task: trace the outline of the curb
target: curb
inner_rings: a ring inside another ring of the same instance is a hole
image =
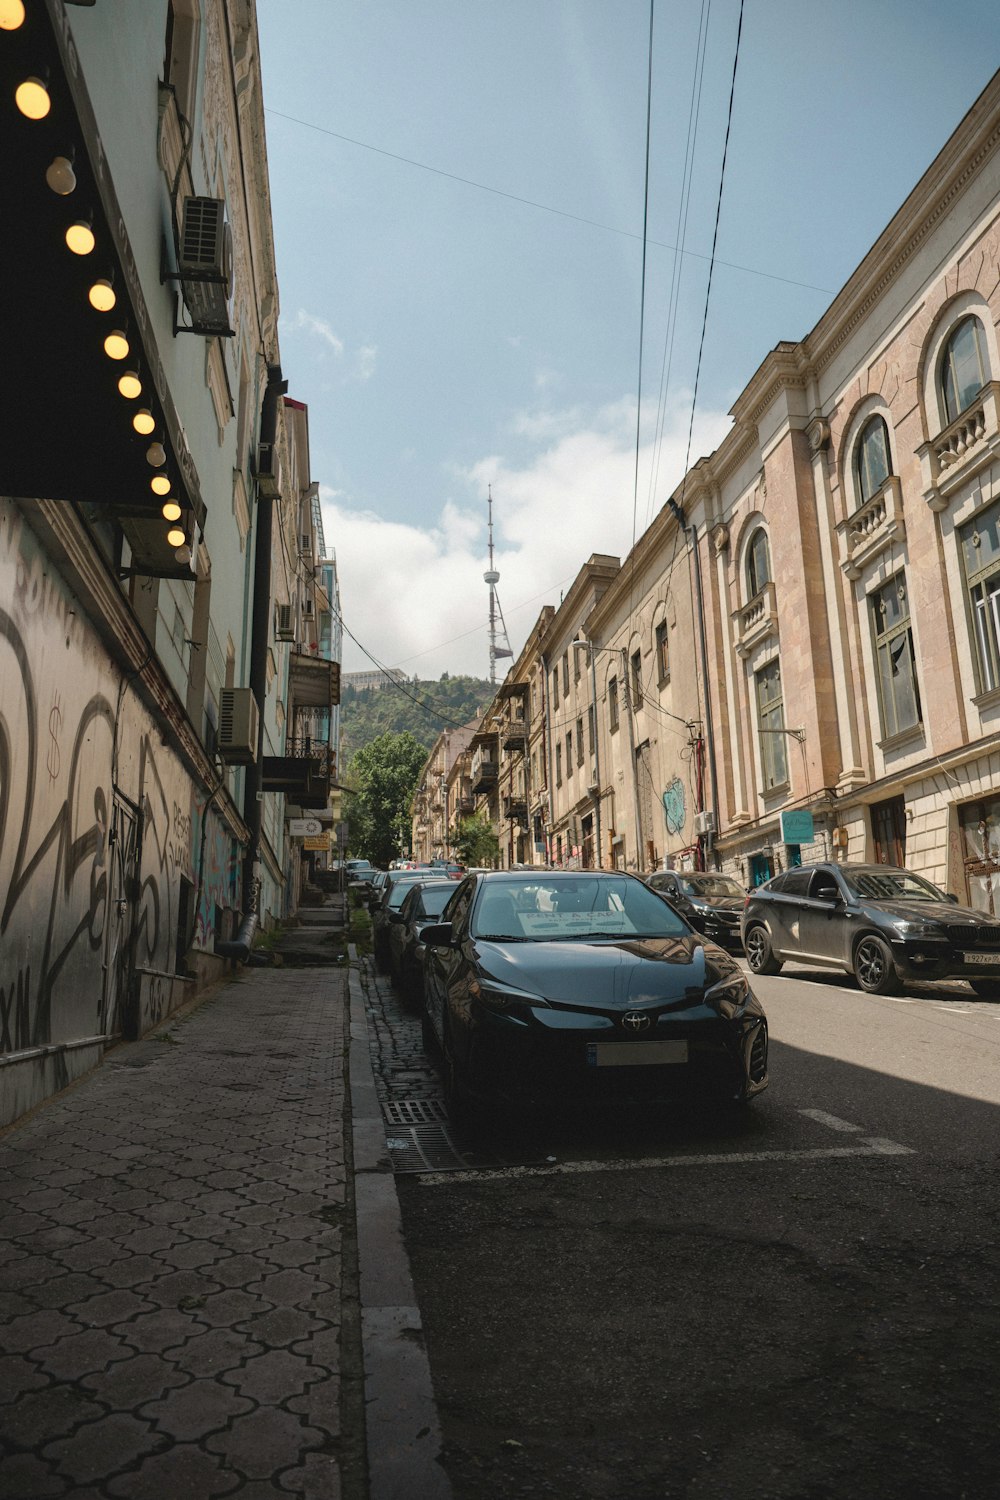
[[[358,973],[356,949],[350,945],[350,1087],[353,1124],[354,1172],[370,1500],[451,1500],[452,1489],[440,1462],[441,1434],[419,1312],[402,1234],[401,1214],[371,1062],[365,1004]]]

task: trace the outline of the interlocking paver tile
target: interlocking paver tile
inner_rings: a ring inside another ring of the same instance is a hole
[[[149,1425],[127,1414],[115,1413],[80,1427],[72,1436],[50,1443],[41,1450],[41,1457],[55,1461],[58,1472],[78,1483],[89,1483],[109,1473],[132,1465],[142,1456],[166,1445],[166,1439],[154,1436]]]
[[[158,1276],[164,1269],[163,1262],[151,1256],[137,1255],[125,1257],[101,1270],[101,1279],[115,1287],[135,1287]]]
[[[286,1471],[279,1476],[279,1484],[298,1500],[339,1500],[342,1494],[339,1468],[334,1455],[326,1453],[316,1453],[308,1456],[301,1468]]]
[[[180,1370],[199,1376],[212,1376],[234,1369],[263,1351],[264,1345],[250,1338],[246,1334],[229,1329],[214,1329],[190,1339],[181,1346],[167,1350],[168,1356]]]
[[[122,1340],[103,1329],[89,1329],[62,1339],[51,1345],[31,1350],[31,1356],[44,1370],[62,1380],[75,1380],[106,1368],[120,1359],[128,1356],[130,1351]]]
[[[329,1289],[323,1276],[296,1269],[286,1269],[268,1274],[248,1285],[248,1290],[263,1297],[276,1306],[299,1307],[307,1300]]]
[[[67,1480],[53,1472],[53,1468],[34,1455],[23,1453],[6,1453],[3,1458],[2,1481],[5,1493],[15,1500],[58,1500],[69,1493],[69,1485]]]
[[[51,1344],[66,1336],[80,1332],[80,1324],[58,1309],[52,1308],[19,1316],[10,1320],[3,1332],[3,1344],[6,1352],[25,1352],[40,1346]]]
[[[69,1304],[67,1311],[86,1327],[108,1327],[123,1322],[152,1309],[153,1303],[129,1289],[119,1288],[111,1290],[104,1289],[102,1294]]]
[[[226,1372],[221,1379],[261,1405],[279,1404],[305,1391],[308,1385],[324,1378],[322,1373],[310,1365],[305,1358],[286,1350],[271,1350],[249,1361],[243,1367]]]
[[[250,1335],[268,1345],[285,1346],[321,1330],[323,1324],[317,1319],[291,1308],[277,1308],[261,1316],[249,1319],[242,1325]]]
[[[4,1409],[0,1417],[0,1429],[5,1443],[18,1448],[37,1451],[52,1440],[69,1435],[82,1424],[104,1415],[104,1408],[88,1398],[75,1386],[52,1384],[43,1389],[29,1392]]]
[[[288,1410],[300,1415],[310,1424],[333,1434],[340,1433],[340,1406],[341,1382],[337,1376],[321,1376],[300,1394],[292,1396],[285,1404]]]
[[[308,1426],[302,1418],[275,1407],[262,1407],[236,1419],[227,1430],[211,1435],[205,1439],[204,1446],[210,1451],[224,1456],[229,1464],[252,1479],[268,1479],[288,1463],[302,1463],[307,1453],[324,1445],[327,1437],[319,1430]]]
[[[95,1372],[83,1378],[81,1384],[109,1407],[125,1410],[134,1410],[144,1402],[160,1400],[168,1390],[184,1385],[190,1381],[189,1375],[180,1371],[164,1357],[147,1353],[124,1359],[103,1371]]]
[[[194,1445],[172,1446],[164,1452],[145,1459],[135,1472],[119,1476],[107,1485],[108,1493],[120,1500],[188,1500],[215,1500],[229,1494],[240,1485],[240,1475],[227,1468],[221,1460],[213,1458]]]
[[[139,1412],[142,1417],[155,1423],[157,1431],[179,1441],[198,1440],[252,1409],[253,1403],[230,1388],[214,1380],[196,1380],[180,1389],[173,1390],[159,1400],[145,1404]]]
[[[187,1311],[175,1308],[164,1309],[152,1313],[144,1314],[135,1320],[118,1325],[115,1330],[128,1345],[141,1352],[163,1352],[183,1343],[188,1339],[196,1337],[202,1330],[202,1325]]]

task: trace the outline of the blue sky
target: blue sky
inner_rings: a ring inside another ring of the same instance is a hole
[[[636,440],[649,23],[649,0],[258,0],[270,178],[281,302],[281,358],[292,396],[309,403],[313,477],[321,483],[327,541],[337,552],[346,625],[380,661],[426,677],[463,671],[487,676],[486,485],[492,484],[501,603],[516,650],[545,602],[555,602],[592,550],[624,554],[683,474],[739,14],[739,0],[655,0],[646,294],[638,480]],[[771,347],[808,333],[1000,64],[996,0],[967,0],[959,12],[945,0],[746,0],[691,460],[714,448],[728,426],[727,409]],[[682,224],[682,189],[701,33],[704,39],[690,194]],[[684,239],[665,397],[659,410],[677,246]],[[344,641],[346,669],[370,665],[351,640]]]

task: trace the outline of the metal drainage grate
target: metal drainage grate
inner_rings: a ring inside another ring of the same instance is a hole
[[[448,1116],[443,1104],[438,1098],[425,1100],[396,1100],[386,1101],[383,1105],[383,1112],[388,1126],[417,1126],[429,1123],[447,1123]]]
[[[415,1125],[387,1136],[387,1144],[394,1172],[403,1173],[464,1168],[470,1165],[469,1160],[458,1152],[446,1127],[440,1123]]]

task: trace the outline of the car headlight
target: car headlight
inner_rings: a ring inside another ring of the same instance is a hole
[[[940,927],[936,924],[921,920],[900,920],[893,923],[895,931],[901,935],[928,938],[944,939],[945,935]]]
[[[741,971],[729,975],[705,991],[704,1001],[728,1020],[734,1017],[746,1004],[751,995],[750,987],[746,977]]]
[[[499,1012],[507,1012],[535,1008],[549,1008],[547,1001],[542,997],[491,981],[482,981],[474,978],[469,985],[470,994],[490,1009]]]

